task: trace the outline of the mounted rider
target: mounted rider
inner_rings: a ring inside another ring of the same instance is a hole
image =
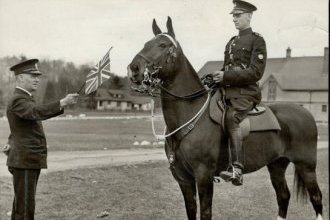
[[[231,181],[235,185],[242,185],[243,181],[244,157],[244,152],[242,146],[242,136],[239,124],[243,119],[247,117],[249,111],[257,104],[261,102],[261,93],[257,83],[261,78],[264,72],[267,58],[266,44],[263,38],[260,34],[253,32],[250,26],[253,11],[258,10],[255,6],[247,2],[238,0],[233,0],[234,8],[231,12],[235,26],[239,31],[238,35],[231,38],[227,44],[224,54],[225,55],[223,68],[219,71],[212,72],[214,81],[224,88],[225,96],[225,101],[227,108],[225,118],[226,129],[228,133],[230,144],[232,163],[232,169],[220,173],[220,177],[227,181]]]

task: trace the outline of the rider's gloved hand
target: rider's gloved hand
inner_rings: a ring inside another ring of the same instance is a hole
[[[223,81],[224,72],[222,71],[214,71],[212,74],[214,82],[217,83],[219,83]]]

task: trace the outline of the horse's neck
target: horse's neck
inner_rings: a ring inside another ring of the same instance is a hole
[[[176,76],[173,82],[168,87],[173,93],[181,95],[181,96],[193,93],[203,88],[203,87],[197,73],[192,66],[189,61],[185,58],[184,57],[182,64],[178,70],[177,71]]]
[[[199,110],[201,108],[207,97],[206,96],[189,100],[182,100],[171,96],[162,92],[162,104],[164,117],[167,127],[171,130],[175,129],[183,124],[193,117]],[[168,85],[166,87],[171,93],[180,96],[185,96],[201,90],[203,86],[196,72],[191,65],[187,59],[183,59],[185,60],[175,74],[176,76],[174,80]]]

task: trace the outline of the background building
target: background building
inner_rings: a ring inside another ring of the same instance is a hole
[[[107,89],[102,88],[98,89],[95,96],[96,106],[96,110],[101,110],[124,111],[129,111],[133,110],[138,111],[146,111],[150,110],[151,106],[150,101],[150,97],[136,96],[131,95],[128,90],[116,89]]]
[[[263,76],[259,83],[262,94],[262,102],[267,103],[296,103],[308,109],[313,115],[316,121],[321,122],[328,122],[328,94],[329,52],[328,47],[325,47],[323,56],[292,57],[290,48],[287,49],[285,58],[268,58],[265,71]],[[223,65],[223,61],[209,61],[202,67],[198,73],[200,77],[213,71],[221,69]]]

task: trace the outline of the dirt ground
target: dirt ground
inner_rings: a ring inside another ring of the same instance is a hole
[[[43,173],[48,173],[58,171],[62,171],[70,169],[85,168],[91,168],[98,167],[106,165],[119,165],[136,163],[141,162],[153,161],[162,160],[166,160],[165,152],[163,148],[152,148],[150,149],[128,149],[87,151],[59,151],[49,152],[48,157],[48,169],[42,170]],[[6,162],[7,157],[3,154],[0,154],[0,177],[11,176],[7,169]],[[319,142],[318,149],[323,149],[328,147],[328,142]]]
[[[158,161],[144,162],[119,166],[108,165],[92,168],[82,168],[46,173],[40,176],[37,195],[36,220],[90,220],[95,219],[118,220],[183,220],[187,219],[183,199],[178,185],[172,176],[166,160]],[[236,187],[231,184],[223,182],[215,185],[213,203],[213,219],[237,220],[276,219],[277,211],[276,197],[266,167],[255,172],[244,176],[244,186]],[[293,167],[289,166],[286,175],[289,188],[292,196],[290,202],[287,220],[306,220],[315,219],[312,206],[308,201],[305,203],[297,202],[293,186]],[[323,194],[324,214],[324,220],[329,220],[329,198],[328,149],[319,149],[318,154],[317,176],[320,188]],[[10,177],[0,177],[0,220],[11,219],[6,215],[11,209],[13,197],[12,181]],[[106,211],[108,215],[102,218],[96,217]]]
[[[165,152],[163,148],[154,148],[152,149],[131,149],[115,150],[81,151],[75,151],[71,152],[67,151],[60,151],[50,152],[48,156],[48,169],[42,170],[43,173],[48,173],[58,171],[62,171],[71,169],[84,168],[91,168],[98,167],[106,165],[120,165],[151,161],[160,160],[166,160]],[[6,157],[3,153],[0,156],[0,177],[11,176],[7,169],[6,162]]]

